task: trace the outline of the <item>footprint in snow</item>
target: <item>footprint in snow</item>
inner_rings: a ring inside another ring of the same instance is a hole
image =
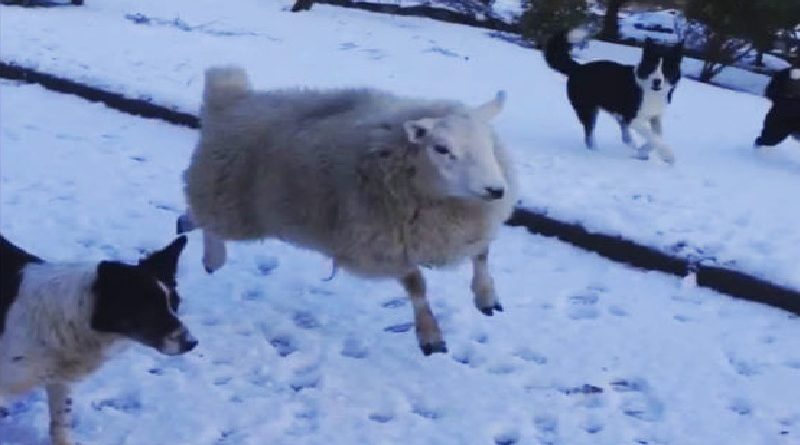
[[[249,301],[253,301],[262,300],[264,296],[262,289],[249,289],[242,292],[241,297],[244,300]]]
[[[127,413],[133,413],[141,411],[142,407],[141,401],[140,401],[138,396],[133,394],[129,394],[118,397],[105,399],[97,401],[92,401],[91,406],[97,411],[102,411],[108,408]]]
[[[384,330],[385,332],[396,333],[404,333],[410,331],[414,326],[414,322],[405,322],[407,323],[402,323],[385,327]]]
[[[741,416],[749,416],[752,412],[752,408],[751,404],[747,400],[740,398],[736,398],[729,403],[728,407],[732,412]]]
[[[408,301],[404,298],[396,298],[389,300],[381,304],[382,307],[387,308],[397,308],[402,307],[406,305]]]
[[[548,361],[547,357],[540,353],[534,351],[528,348],[520,348],[513,353],[513,356],[517,357],[527,362],[532,363],[539,365],[545,365]]]
[[[558,418],[548,415],[541,415],[535,417],[533,421],[537,434],[537,438],[540,444],[547,445],[556,444],[558,439]]]
[[[600,314],[596,304],[599,302],[599,293],[594,290],[588,289],[586,290],[567,297],[567,304],[566,311],[568,317],[574,320],[589,320],[598,318]]]
[[[753,360],[748,360],[737,357],[732,354],[727,354],[728,362],[737,374],[747,377],[752,377],[761,373],[763,365]]]
[[[615,380],[610,383],[612,390],[620,395],[621,400],[619,406],[624,415],[647,422],[656,422],[663,418],[664,410],[664,406],[662,402],[652,394],[652,390],[646,380],[642,378],[625,378]]]
[[[426,406],[423,404],[414,404],[412,408],[412,413],[426,419],[435,420],[441,418],[442,414],[434,408]]]
[[[494,440],[495,445],[514,445],[518,443],[520,439],[520,434],[515,430],[510,430],[505,432],[495,435]]]
[[[348,337],[344,342],[341,352],[341,355],[345,357],[360,359],[368,357],[368,350],[364,342],[354,337]]]
[[[269,344],[274,347],[276,351],[280,357],[286,357],[299,350],[294,341],[290,336],[286,335],[278,335],[268,340]]]
[[[257,256],[255,259],[256,267],[259,274],[263,276],[266,276],[270,274],[278,267],[279,263],[277,257],[271,256]]]
[[[310,367],[296,371],[295,375],[290,379],[289,386],[296,392],[300,392],[304,390],[313,389],[319,386],[321,378],[316,367]]]
[[[368,418],[372,421],[378,423],[383,424],[391,422],[395,417],[390,413],[376,412],[369,414]]]
[[[320,324],[315,317],[311,312],[303,311],[297,311],[293,316],[293,321],[295,325],[299,328],[308,330],[313,329],[320,327]]]

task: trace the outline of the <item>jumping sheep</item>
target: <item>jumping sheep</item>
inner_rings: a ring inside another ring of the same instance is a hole
[[[187,211],[177,221],[178,232],[201,228],[203,235],[203,263],[209,274],[225,263],[225,240],[254,240],[274,238],[330,256],[336,265],[360,276],[399,279],[413,304],[417,336],[422,353],[446,352],[446,345],[427,300],[425,282],[419,267],[446,266],[470,257],[473,265],[472,290],[476,307],[487,316],[502,310],[488,266],[489,245],[503,222],[511,215],[518,191],[509,157],[488,122],[502,110],[506,95],[502,90],[490,102],[473,109],[457,102],[410,99],[371,89],[253,91],[245,71],[237,67],[215,67],[206,72],[199,143],[184,174]]]

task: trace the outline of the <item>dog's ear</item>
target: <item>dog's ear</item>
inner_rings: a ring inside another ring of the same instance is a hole
[[[187,243],[187,239],[185,235],[181,235],[174,240],[171,244],[162,249],[151,254],[139,262],[139,266],[144,268],[155,275],[158,279],[170,285],[174,285],[178,262],[180,255]]]
[[[685,42],[685,40],[681,39],[672,49],[672,56],[678,59],[682,58]]]

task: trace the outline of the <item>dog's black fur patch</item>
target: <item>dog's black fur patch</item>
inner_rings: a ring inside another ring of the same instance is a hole
[[[96,298],[91,324],[94,330],[119,334],[155,348],[159,348],[164,338],[170,333],[180,328],[181,324],[174,312],[168,307],[164,292],[158,281],[167,286],[169,293],[170,307],[178,297],[175,287],[175,274],[179,255],[186,243],[186,236],[180,236],[168,247],[149,256],[136,265],[128,265],[113,261],[103,261],[98,264],[96,280],[92,289]]]
[[[4,332],[5,322],[8,313],[12,304],[17,297],[22,279],[22,271],[28,265],[34,263],[42,263],[43,261],[39,258],[26,252],[13,244],[0,234],[0,335]]]
[[[661,88],[669,88],[667,98],[669,103],[681,75],[682,44],[670,48],[657,45],[649,38],[645,44],[640,63],[636,66],[603,60],[581,64],[575,61],[570,54],[572,46],[565,30],[553,36],[548,42],[545,51],[545,59],[550,67],[568,76],[567,89],[568,97],[585,131],[587,142],[589,144],[598,112],[601,109],[618,116],[626,126],[638,115],[643,99],[644,93],[636,79],[646,80],[660,65],[666,84]]]
[[[791,79],[790,75],[792,68],[788,68],[777,73],[773,76],[765,91],[765,96],[772,101],[772,105],[764,120],[762,132],[754,143],[760,146],[773,146],[782,142],[791,135],[800,141],[800,79]]]

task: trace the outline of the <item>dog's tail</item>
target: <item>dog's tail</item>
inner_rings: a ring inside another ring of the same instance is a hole
[[[560,31],[548,40],[545,49],[544,54],[546,62],[551,68],[568,76],[571,75],[580,64],[573,59],[570,53],[573,44],[583,40],[586,36],[585,30],[576,29],[572,31]]]
[[[231,66],[213,67],[206,70],[205,77],[205,83],[203,95],[203,107],[207,110],[222,109],[250,94],[251,88],[249,80],[245,70],[239,67]]]

